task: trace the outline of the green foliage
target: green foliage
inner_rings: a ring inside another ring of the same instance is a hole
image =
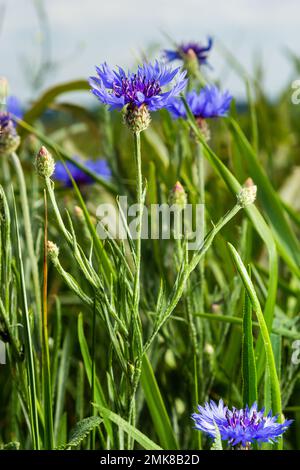
[[[243,316],[243,333],[242,356],[243,384],[243,402],[244,408],[247,404],[249,406],[258,400],[257,387],[257,375],[255,359],[255,353],[253,345],[252,318],[252,305],[247,293],[245,295],[244,309]]]
[[[291,363],[294,340],[299,339],[300,259],[299,173],[300,117],[298,108],[291,105],[288,89],[271,104],[256,79],[250,80],[231,57],[229,66],[245,80],[248,103],[235,103],[229,118],[209,121],[211,140],[206,141],[189,109],[187,121],[173,121],[166,110],[153,114],[150,128],[133,139],[118,113],[110,113],[102,107],[90,111],[73,103],[66,93],[81,90],[84,94],[88,89],[87,81],[80,80],[55,86],[35,99],[18,126],[22,141],[19,153],[0,157],[0,338],[5,343],[8,363],[0,368],[0,421],[6,424],[0,430],[1,448],[44,449],[48,448],[117,449],[208,449],[211,441],[194,429],[190,416],[198,403],[221,398],[230,406],[240,407],[256,400],[282,417],[282,412],[296,421],[294,426],[299,428],[299,365]],[[196,250],[189,252],[185,240],[176,240],[171,232],[170,240],[132,240],[117,195],[126,195],[130,204],[146,199],[146,205],[166,203],[177,179],[183,185],[190,203],[205,202],[206,237]],[[72,162],[94,179],[94,185],[66,187],[36,175],[33,168],[34,152],[42,144],[48,146],[57,161]],[[100,239],[97,232],[97,206],[102,203],[114,204],[128,234],[127,240]],[[110,182],[88,170],[83,162],[74,161],[74,154],[85,158],[103,155],[114,173]],[[249,175],[258,187],[256,204],[242,208],[237,203],[236,196]],[[48,205],[47,237],[60,248],[48,257],[46,275],[43,250],[45,220],[44,197],[46,190]],[[284,446],[293,449],[299,448],[299,436],[290,431],[284,438]],[[218,427],[212,450],[223,449]],[[41,295],[46,276],[49,289]],[[44,111],[50,107],[53,111],[51,120]],[[58,100],[64,92],[65,102]]]
[[[141,445],[144,449],[149,450],[161,450],[161,448],[154,442],[133,426],[127,422],[119,416],[106,408],[98,405],[95,405],[97,409],[99,409],[100,414],[104,417],[109,419],[118,426],[121,430],[126,432],[130,437]]]
[[[216,436],[210,450],[216,451],[219,450],[223,450],[221,436],[218,426],[215,423],[215,428]]]
[[[92,416],[83,419],[77,423],[72,431],[71,431],[69,440],[65,447],[68,449],[79,446],[84,439],[96,428],[101,424],[102,420],[97,416]]]

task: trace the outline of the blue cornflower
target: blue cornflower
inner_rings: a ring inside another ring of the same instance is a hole
[[[93,93],[101,102],[110,106],[110,109],[122,109],[126,104],[133,108],[138,108],[143,105],[147,106],[149,111],[155,111],[159,109],[167,107],[171,99],[178,95],[186,86],[185,72],[179,72],[181,68],[172,69],[156,61],[155,64],[145,63],[141,66],[139,66],[136,72],[126,72],[119,66],[118,71],[114,71],[105,63],[95,69],[99,77],[90,77],[90,83]],[[177,83],[168,91],[163,92],[162,88],[170,83],[178,73],[178,78]]]
[[[100,159],[94,160],[81,161],[87,168],[100,176],[105,179],[109,179],[111,176],[111,171],[105,159]],[[76,183],[79,185],[84,185],[91,184],[94,182],[93,178],[84,172],[71,162],[67,162],[66,165]],[[54,179],[61,182],[64,186],[68,187],[72,187],[72,182],[66,169],[62,162],[57,162],[55,166]],[[79,160],[76,156],[75,158]]]
[[[207,402],[204,407],[198,405],[198,413],[193,413],[192,418],[195,422],[195,428],[206,433],[211,437],[216,438],[215,424],[218,426],[222,440],[228,441],[232,447],[239,444],[245,447],[254,442],[261,443],[265,442],[274,443],[285,432],[292,422],[292,420],[287,420],[282,423],[278,423],[278,416],[272,416],[271,410],[268,415],[264,415],[264,408],[259,411],[255,402],[251,408],[247,407],[239,410],[233,407],[231,411],[224,405],[223,400],[219,400],[218,406],[214,401]]]
[[[206,64],[207,60],[208,54],[213,44],[213,40],[209,36],[207,45],[205,46],[196,42],[183,43],[178,46],[176,50],[165,50],[164,52],[165,56],[168,61],[181,60],[185,60],[186,57],[192,57],[190,58],[196,57],[199,64]]]
[[[228,91],[222,92],[216,85],[207,85],[198,93],[194,90],[186,94],[186,100],[192,112],[196,119],[202,119],[220,117],[227,115],[231,103],[232,97]],[[187,116],[185,107],[181,99],[173,99],[168,107],[174,119],[181,118],[179,117],[186,119]]]

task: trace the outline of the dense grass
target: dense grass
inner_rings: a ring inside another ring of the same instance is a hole
[[[274,101],[269,100],[257,80],[241,76],[248,94],[246,105],[233,104],[229,117],[210,123],[211,139],[207,144],[191,116],[188,121],[173,121],[166,110],[155,113],[150,128],[141,134],[141,170],[143,176],[138,185],[139,202],[145,197],[147,204],[167,202],[170,190],[180,180],[192,205],[205,200],[206,240],[198,252],[186,254],[185,243],[172,240],[141,240],[141,263],[138,244],[130,241],[101,241],[96,234],[96,208],[100,203],[116,201],[116,195],[127,195],[132,203],[136,201],[136,164],[139,159],[139,141],[135,142],[118,113],[109,113],[103,106],[91,111],[71,103],[55,101],[63,93],[76,90],[88,91],[86,81],[77,81],[55,87],[36,99],[17,128],[23,140],[17,154],[1,157],[0,232],[0,336],[6,343],[7,365],[1,365],[0,442],[2,446],[30,449],[68,448],[99,449],[145,448],[184,449],[210,448],[211,442],[194,429],[190,416],[198,403],[222,397],[230,406],[242,407],[258,398],[259,405],[296,420],[277,447],[300,449],[299,425],[300,417],[299,388],[300,366],[292,363],[293,341],[300,339],[299,324],[300,260],[298,167],[300,163],[300,111],[291,101],[291,91],[289,87]],[[114,177],[108,183],[97,177],[91,186],[66,188],[36,174],[33,165],[35,154],[44,143],[57,160],[69,161],[74,154],[107,158]],[[242,209],[236,206],[236,195],[249,175],[259,188],[256,204]],[[48,240],[55,242],[60,254],[45,255]]]

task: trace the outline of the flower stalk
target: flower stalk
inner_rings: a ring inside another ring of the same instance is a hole
[[[38,265],[37,259],[34,247],[33,236],[31,228],[30,214],[25,179],[22,167],[19,159],[16,153],[14,151],[11,155],[11,160],[15,169],[18,181],[20,193],[20,200],[22,209],[26,242],[29,257],[31,261],[31,266],[33,283],[36,302],[36,312],[35,321],[39,342],[41,345],[42,331],[42,327],[41,323],[40,316],[42,310],[42,306],[40,288]]]

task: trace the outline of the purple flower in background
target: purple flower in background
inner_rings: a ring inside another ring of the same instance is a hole
[[[223,400],[219,400],[218,406],[214,401],[207,402],[204,407],[198,405],[198,413],[195,413],[191,416],[195,423],[195,428],[206,433],[212,438],[216,438],[216,433],[215,424],[219,429],[222,440],[228,441],[232,447],[239,444],[245,447],[254,442],[261,443],[265,442],[274,443],[285,432],[292,422],[292,420],[287,420],[282,423],[278,423],[278,416],[272,416],[271,410],[267,416],[264,415],[264,408],[259,411],[255,402],[251,408],[247,407],[239,410],[233,407],[231,411],[224,405]]]
[[[186,100],[192,112],[196,119],[201,119],[221,117],[227,115],[231,103],[232,97],[228,91],[222,92],[216,85],[207,85],[198,93],[194,90],[186,94]],[[173,99],[168,108],[174,119],[181,118],[179,117],[186,119],[186,109],[181,99]]]
[[[137,109],[145,105],[149,111],[155,111],[159,109],[167,107],[172,99],[179,94],[185,88],[187,81],[185,78],[186,72],[180,72],[180,68],[172,69],[156,61],[154,64],[146,63],[138,67],[136,72],[130,72],[126,73],[120,66],[117,71],[112,69],[105,63],[96,68],[98,77],[90,77],[90,83],[93,93],[101,102],[110,106],[110,109],[122,109],[126,104],[131,109]],[[164,87],[169,85],[177,74],[177,82],[167,91],[163,91]]]
[[[22,112],[20,104],[16,97],[11,96],[7,100],[7,111],[0,111],[0,155],[10,153],[16,150],[20,143],[20,139],[17,133],[16,128],[16,123],[13,116],[22,117]]]
[[[105,179],[109,179],[111,176],[111,172],[106,160],[102,159],[97,160],[93,160],[81,161],[87,168],[100,176]],[[67,167],[75,181],[79,185],[84,185],[91,184],[94,182],[93,178],[84,172],[80,169],[74,164],[70,162],[66,162]],[[72,182],[62,162],[57,162],[55,166],[54,179],[61,182],[67,187],[72,187]]]
[[[6,129],[11,128],[15,129],[15,125],[11,118],[10,114],[8,112],[4,111],[0,111],[0,132],[3,133]]]
[[[199,64],[206,64],[209,51],[211,50],[213,44],[213,40],[209,36],[207,45],[203,45],[199,43],[195,42],[183,43],[179,45],[177,49],[173,50],[165,50],[164,52],[166,59],[170,62],[176,60],[184,60],[186,56],[195,57],[197,58]]]
[[[16,127],[16,124],[13,118],[14,116],[18,118],[22,118],[23,114],[21,107],[21,105],[17,97],[13,96],[9,96],[6,101],[6,111],[0,111],[0,125],[2,132],[4,129]]]

